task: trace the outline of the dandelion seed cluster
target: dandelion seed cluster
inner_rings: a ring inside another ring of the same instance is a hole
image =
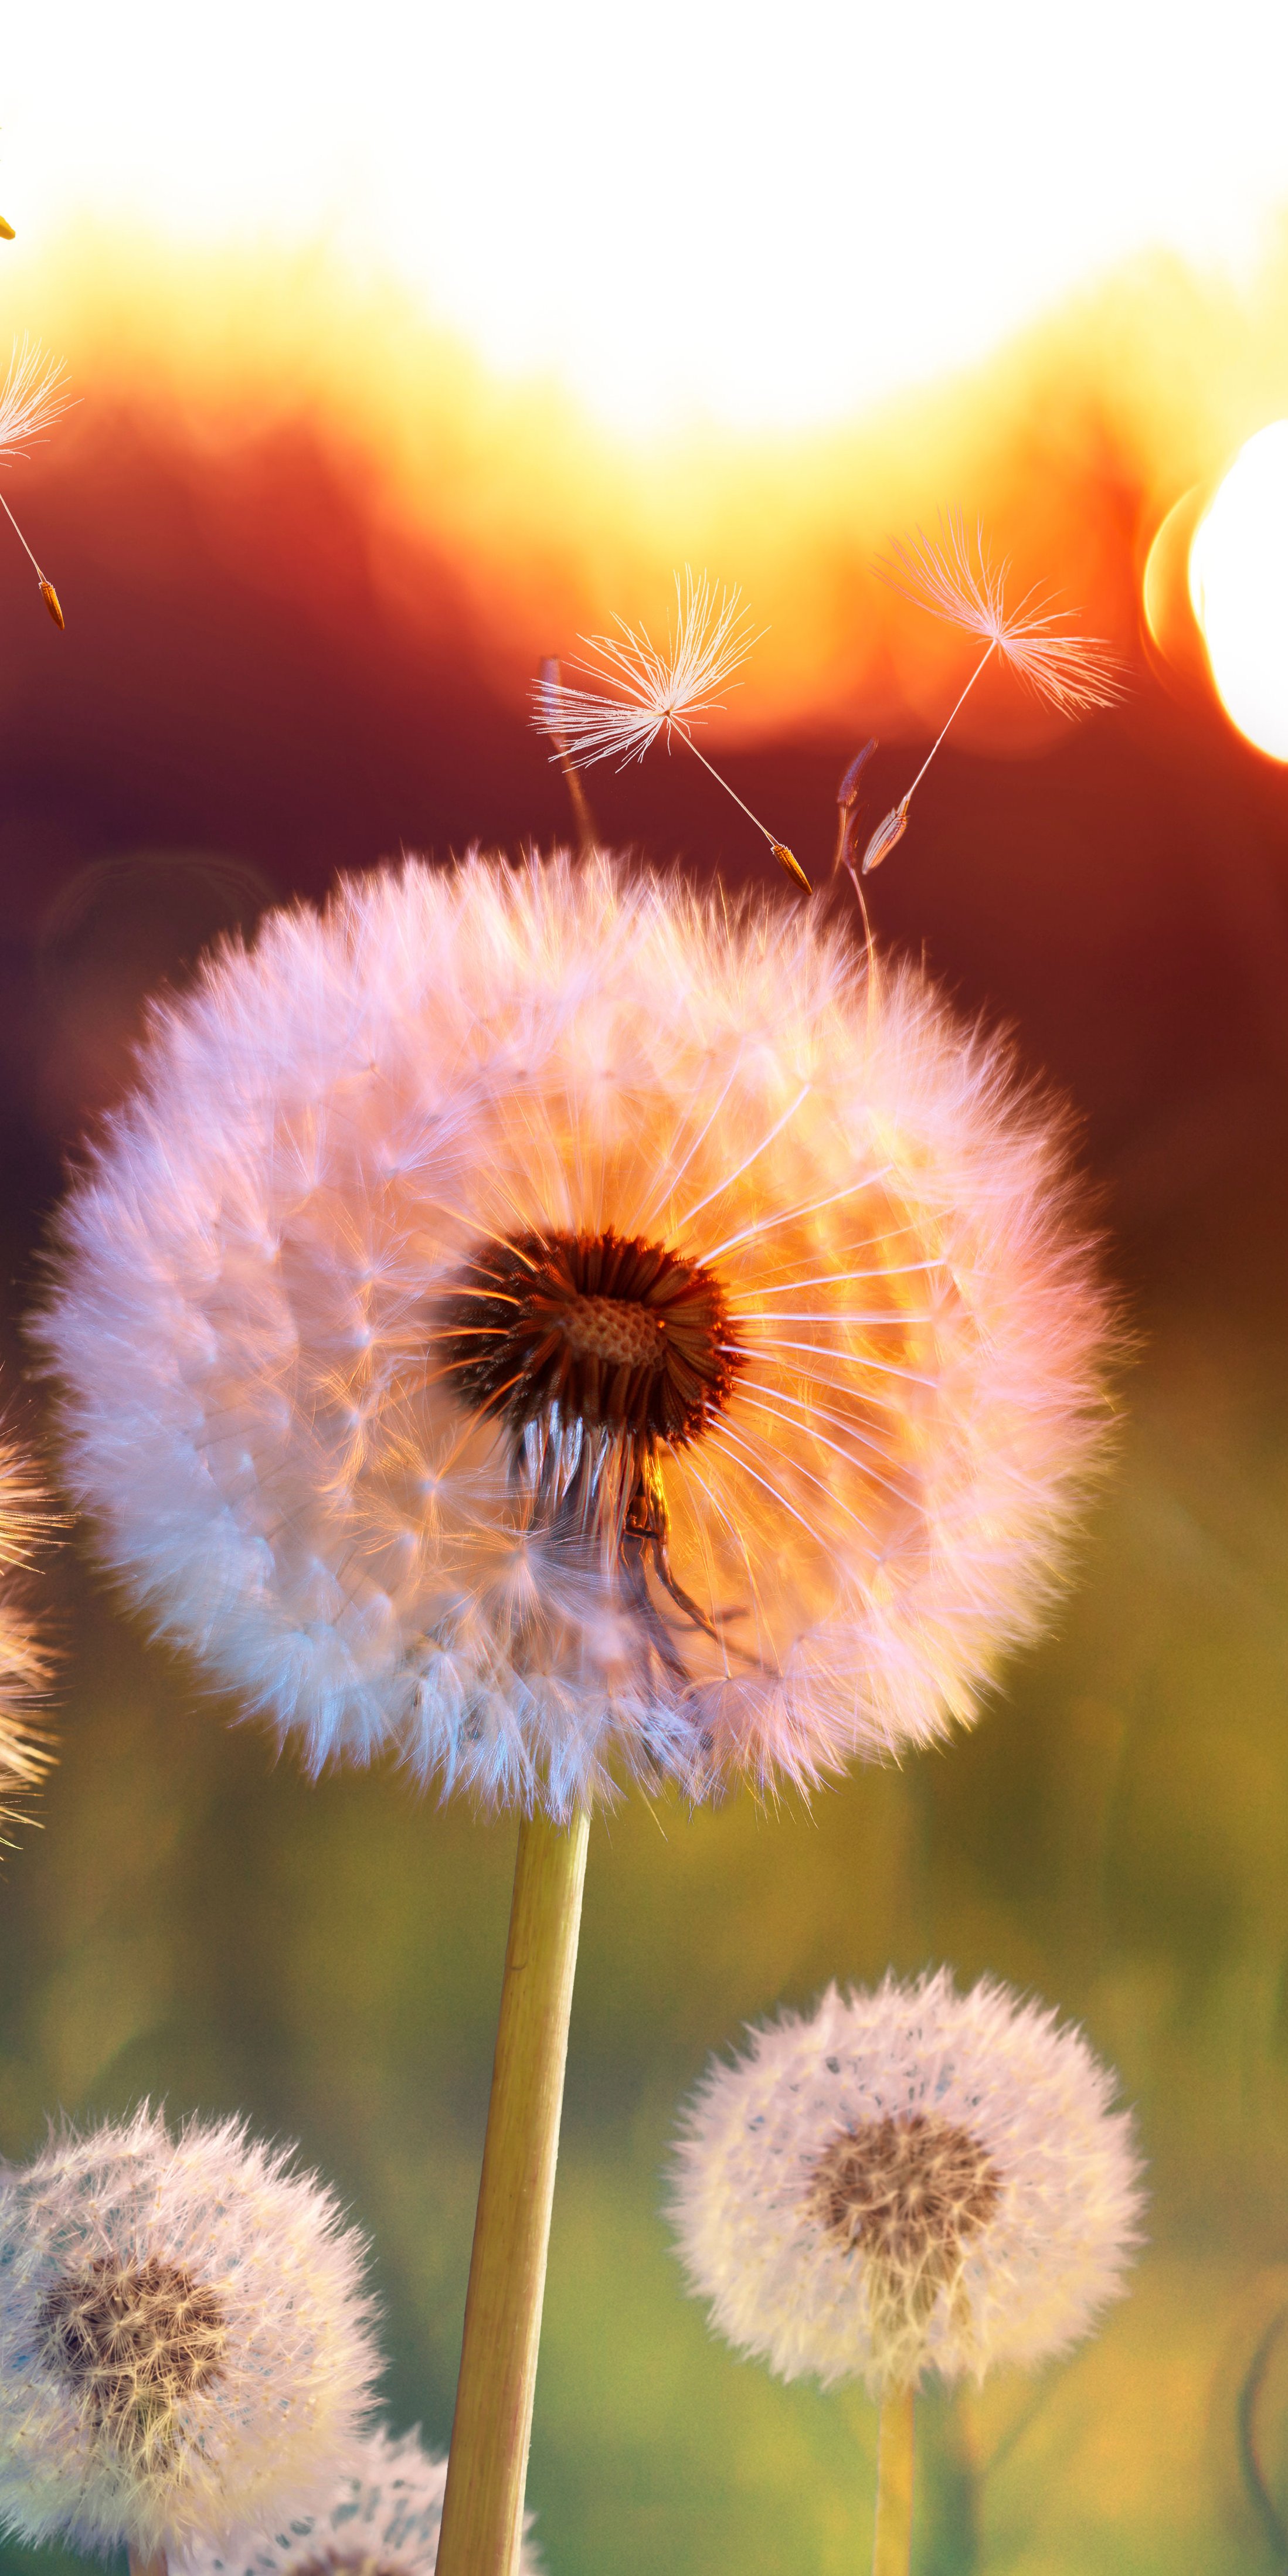
[[[32,2164],[0,2173],[0,2522],[30,2542],[61,2536],[92,2552],[126,2546],[142,2556],[216,2541],[266,2518],[308,2509],[336,2458],[356,2439],[378,2361],[362,2284],[362,2245],[341,2223],[335,2198],[312,2177],[288,2171],[288,2155],[254,2143],[238,2122],[192,2123],[175,2139],[146,2107],[127,2125],[56,2136]]]
[[[417,2432],[394,2438],[381,2428],[333,2466],[312,2509],[285,2524],[273,2522],[231,2554],[211,2547],[189,2551],[171,2568],[171,2576],[434,2576],[447,2471],[447,2459],[427,2453]],[[539,2563],[526,2536],[521,2545],[518,2576],[537,2576]]]
[[[689,2106],[676,2157],[672,2212],[688,2280],[727,2339],[789,2380],[810,2372],[827,2386],[858,2375],[875,2394],[913,2384],[927,2371],[980,2378],[994,2362],[1033,2363],[1070,2347],[1121,2289],[1140,2214],[1139,2166],[1129,2116],[1112,2108],[1115,2084],[1078,2031],[988,1979],[961,1996],[944,1970],[915,1982],[844,1996],[831,1987],[810,2017],[789,2014],[753,2033],[745,2056],[712,2065]]]
[[[1073,1216],[1059,1119],[1016,1083],[1005,1050],[955,1020],[915,970],[877,971],[814,914],[710,900],[602,859],[387,873],[348,885],[323,917],[303,909],[270,918],[252,954],[225,951],[189,998],[156,1013],[141,1083],[65,1212],[60,1277],[39,1333],[61,1381],[69,1469],[107,1558],[162,1629],[305,1748],[310,1766],[393,1747],[418,1775],[565,1815],[625,1773],[703,1793],[735,1773],[795,1784],[969,1720],[1002,1651],[1040,1624],[1099,1430],[1106,1306]]]

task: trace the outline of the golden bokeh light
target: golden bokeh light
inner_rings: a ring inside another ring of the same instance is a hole
[[[1213,678],[1230,719],[1253,744],[1276,759],[1288,761],[1288,419],[1264,427],[1245,444],[1197,525],[1189,555],[1189,598],[1205,640]]]

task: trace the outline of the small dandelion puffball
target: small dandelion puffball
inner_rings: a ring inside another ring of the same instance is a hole
[[[53,1758],[46,1734],[35,1718],[49,1675],[51,1661],[36,1626],[14,1588],[13,1575],[21,1576],[52,1517],[29,1462],[12,1442],[0,1436],[0,1827],[26,1817],[33,1792],[40,1786]]]
[[[1116,2085],[1077,2031],[988,1979],[961,1997],[944,1970],[905,1986],[888,1979],[876,1993],[827,1991],[811,2018],[788,2014],[752,2034],[746,2056],[712,2065],[693,2097],[678,2147],[671,2210],[688,2279],[726,2339],[788,2380],[810,2372],[827,2385],[861,2375],[874,2395],[912,2385],[928,2367],[951,2380],[1003,2362],[1030,2364],[1070,2347],[1122,2286],[1141,2203],[1130,2117],[1111,2108]]]
[[[313,2177],[287,2171],[288,2154],[256,2144],[237,2121],[189,2124],[176,2140],[146,2107],[128,2125],[57,2135],[29,2167],[0,2172],[0,2523],[30,2542],[60,2536],[88,2552],[127,2547],[141,2557],[190,2547],[307,2507],[335,2459],[355,2438],[378,2363],[362,2281],[362,2241],[342,2226],[335,2197]]]
[[[916,971],[871,975],[847,938],[802,910],[738,909],[599,860],[508,867],[475,859],[449,874],[417,864],[348,885],[329,909],[271,916],[252,954],[224,952],[191,997],[156,1014],[143,1079],[64,1214],[62,1275],[38,1332],[62,1379],[71,1474],[109,1559],[165,1631],[305,1747],[310,1766],[392,1745],[418,1774],[565,1815],[624,1771],[702,1792],[731,1771],[798,1783],[968,1719],[1001,1650],[1038,1624],[1095,1438],[1105,1305],[1068,1218],[1061,1141],[1047,1112],[1016,1088],[1005,1054],[956,1022]]]
[[[427,2453],[416,2431],[397,2438],[378,2429],[323,2480],[313,2508],[244,2541],[236,2554],[205,2547],[189,2551],[171,2567],[170,2576],[432,2576],[436,2564],[448,2460]],[[525,2538],[521,2548],[518,2576],[536,2576],[539,2564]]]

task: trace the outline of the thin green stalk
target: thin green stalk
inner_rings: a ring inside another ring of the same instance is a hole
[[[437,2576],[515,2576],[518,2558],[570,2016],[588,1838],[588,1815],[583,1811],[564,1829],[539,1813],[521,1822],[492,2087],[467,2299],[460,2371],[437,2562]]]
[[[873,2566],[873,2576],[909,2576],[912,2530],[915,2422],[915,2393],[912,2387],[888,2391],[882,2399],[879,2424],[878,2475]]]

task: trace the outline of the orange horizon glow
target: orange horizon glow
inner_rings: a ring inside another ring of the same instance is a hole
[[[1019,336],[995,360],[835,429],[625,439],[545,380],[503,383],[460,340],[428,327],[403,289],[343,272],[324,248],[292,257],[208,252],[73,229],[47,258],[10,270],[9,322],[67,358],[79,406],[5,483],[16,505],[78,473],[113,419],[135,422],[183,457],[198,508],[218,519],[221,492],[276,441],[306,432],[360,508],[367,575],[392,618],[414,637],[436,630],[445,567],[498,694],[517,707],[545,653],[566,654],[618,614],[665,628],[675,570],[686,563],[742,590],[763,640],[710,736],[727,742],[862,729],[915,737],[936,729],[971,668],[970,641],[893,596],[873,568],[889,542],[953,507],[982,522],[996,555],[1011,557],[1017,591],[1033,583],[1130,659],[1135,651],[1140,566],[1151,535],[1179,490],[1213,473],[1243,438],[1288,405],[1288,244],[1245,298],[1166,263],[1135,268]],[[986,676],[953,733],[960,746],[1023,752],[1059,737],[1064,726],[1002,674]],[[261,543],[248,577],[324,627],[331,613],[325,557],[298,558],[288,525]],[[44,517],[39,540],[71,603],[55,518]]]

